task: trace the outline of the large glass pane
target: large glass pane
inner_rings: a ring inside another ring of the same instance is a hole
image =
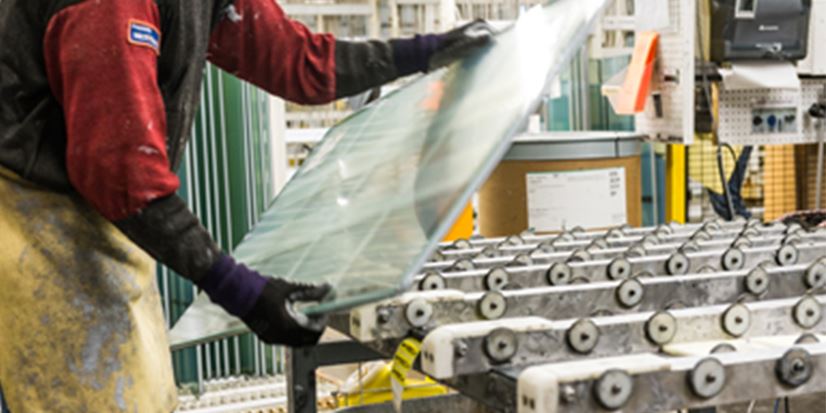
[[[537,104],[549,78],[553,77],[583,42],[593,21],[607,0],[559,0],[525,13],[512,27],[498,34],[490,47],[461,62],[422,77],[342,122],[331,130],[235,252],[236,258],[262,273],[311,282],[329,282],[335,290],[330,300],[303,310],[309,313],[336,311],[395,295],[407,288],[426,259],[470,197],[481,184],[509,147],[511,137],[519,131]],[[191,331],[206,326],[185,318],[178,331]],[[216,317],[219,313],[193,307],[191,313]],[[194,307],[207,302],[201,299]]]

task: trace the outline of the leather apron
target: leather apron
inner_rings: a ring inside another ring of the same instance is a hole
[[[154,261],[75,195],[56,193],[23,180],[8,170],[0,168],[0,382],[9,409],[12,413],[35,412],[105,412],[170,413],[177,402],[165,325],[154,273]]]

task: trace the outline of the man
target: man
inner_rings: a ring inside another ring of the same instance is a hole
[[[444,63],[487,42],[490,33],[480,21],[445,34],[382,42],[343,42],[328,35],[312,34],[303,26],[288,19],[272,0],[1,0],[0,9],[0,299],[0,383],[12,413],[49,411],[72,412],[170,412],[177,401],[152,262],[144,251],[202,288],[214,302],[244,321],[264,342],[294,346],[315,345],[323,328],[310,320],[299,320],[290,310],[290,302],[322,300],[329,288],[261,276],[222,253],[176,192],[179,185],[176,175],[198,103],[205,60],[272,93],[295,102],[317,104],[352,95],[387,82]]]

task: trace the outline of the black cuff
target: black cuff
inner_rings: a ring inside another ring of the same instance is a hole
[[[392,48],[395,65],[400,76],[405,76],[419,72],[428,72],[429,64],[431,58],[439,48],[443,41],[444,35],[427,34],[428,35],[417,35],[411,38],[405,39],[393,39],[389,41]]]
[[[337,41],[335,50],[336,78],[336,97],[340,98],[354,95],[395,80],[398,76],[397,70],[394,61],[392,48],[388,43],[380,41],[354,42]]]
[[[154,201],[140,212],[126,219],[114,223],[131,240],[154,258],[182,276],[197,283],[209,270],[220,255],[220,248],[216,245],[211,236],[181,198],[176,195],[172,195]]]

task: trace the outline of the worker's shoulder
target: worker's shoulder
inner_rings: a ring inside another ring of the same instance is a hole
[[[17,3],[28,8],[47,12],[53,14],[71,6],[86,2],[93,2],[102,6],[131,7],[148,3],[157,5],[161,13],[183,14],[192,15],[206,14],[218,12],[232,4],[237,0],[125,0],[0,0],[0,4],[5,3]]]
[[[0,16],[4,24],[4,28],[18,30],[30,26],[45,28],[52,16],[64,9],[85,0],[2,0],[0,3]]]
[[[155,4],[162,10],[170,10],[186,9],[187,5],[196,6],[203,6],[204,3],[229,4],[235,0],[211,0],[204,2],[201,0],[2,0],[0,3],[7,3],[12,7],[16,6],[22,8],[39,11],[42,14],[50,16],[70,7],[84,3],[92,2],[102,7],[124,7],[128,8],[150,4]]]
[[[0,13],[19,17],[30,22],[38,22],[46,24],[50,21],[53,16],[73,6],[79,5],[83,3],[92,2],[103,7],[111,6],[116,7],[128,7],[142,3],[162,3],[177,2],[177,0],[2,0],[0,3]]]

